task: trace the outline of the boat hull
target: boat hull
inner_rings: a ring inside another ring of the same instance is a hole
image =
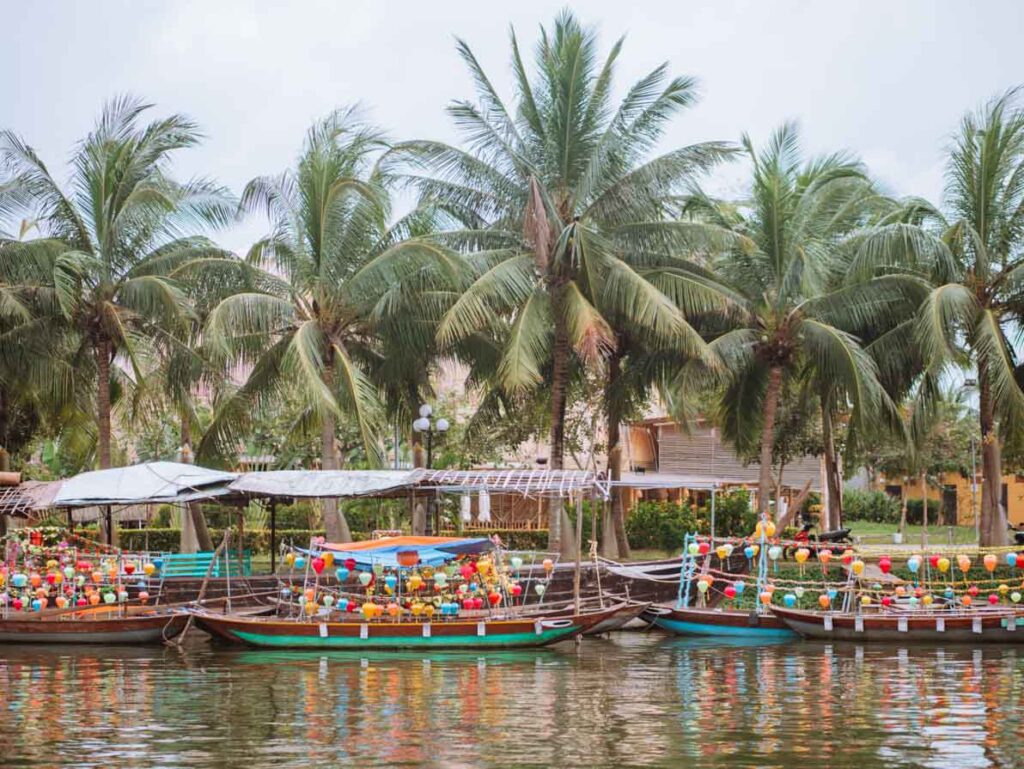
[[[761,614],[732,610],[689,608],[676,608],[664,606],[657,606],[646,611],[643,616],[655,626],[676,634],[688,636],[743,638],[757,638],[769,640],[797,639],[798,634],[775,616],[770,614]]]
[[[547,616],[494,620],[445,620],[433,622],[383,621],[332,621],[316,622],[231,616],[199,611],[193,612],[196,624],[211,635],[230,642],[260,648],[377,650],[438,649],[499,649],[541,647],[567,640],[582,633],[614,615],[622,606],[615,606],[607,610],[577,615]]]
[[[855,614],[826,613],[785,609],[777,609],[775,614],[791,628],[806,639],[867,642],[971,643],[1024,643],[1024,618],[1011,612],[981,611],[976,613],[908,612],[877,614],[862,614],[859,626]],[[826,617],[831,617],[831,628],[827,626]]]
[[[174,638],[183,631],[188,620],[188,615],[184,613],[175,613],[120,618],[100,619],[87,618],[54,620],[16,619],[0,619],[0,643],[43,644],[89,644],[124,645],[157,644]]]

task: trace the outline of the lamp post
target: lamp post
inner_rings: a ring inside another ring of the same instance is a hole
[[[426,435],[426,469],[432,469],[432,454],[434,434],[437,433],[439,437],[448,431],[450,425],[447,419],[442,417],[431,420],[433,409],[429,404],[422,404],[419,409],[419,417],[412,424],[413,430]],[[425,524],[425,535],[432,535],[434,519],[436,512],[436,500],[433,495],[428,502],[428,512]]]

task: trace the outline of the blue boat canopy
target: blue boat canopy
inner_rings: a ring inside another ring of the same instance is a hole
[[[381,564],[387,568],[395,568],[399,566],[397,556],[399,552],[416,551],[419,556],[419,565],[432,566],[441,565],[459,555],[485,553],[493,548],[493,543],[487,538],[400,536],[360,542],[346,543],[325,543],[321,549],[334,553],[336,564],[352,558],[360,569],[370,569],[375,564]]]

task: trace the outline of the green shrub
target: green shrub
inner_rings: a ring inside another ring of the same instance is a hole
[[[858,521],[897,524],[900,520],[901,508],[899,499],[893,497],[881,491],[864,491],[853,489],[845,489],[843,497],[843,513],[846,520],[851,522]]]
[[[715,506],[715,536],[738,537],[749,536],[753,531],[757,518],[757,512],[751,509],[749,492],[742,490],[737,490],[724,494],[716,495]],[[698,509],[698,517],[701,524],[700,533],[710,534],[710,522],[711,514],[710,505]]]
[[[686,533],[698,530],[699,526],[697,515],[692,507],[668,502],[644,500],[636,504],[627,516],[626,523],[626,532],[631,547],[639,549],[656,549],[671,551],[681,547]]]

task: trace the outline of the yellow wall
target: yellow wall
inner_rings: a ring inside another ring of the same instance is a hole
[[[957,516],[959,525],[972,526],[976,523],[972,512],[970,479],[963,477],[960,473],[950,472],[945,474],[942,479],[943,485],[954,485],[957,489]],[[1024,480],[1013,474],[1003,475],[1002,482],[1007,484],[1007,503],[1009,524],[1014,525],[1024,522]],[[920,481],[913,479],[908,483],[907,494],[909,499],[921,499]],[[943,491],[930,484],[928,490],[928,499],[941,501]],[[980,515],[981,480],[979,476],[977,483],[977,492],[973,510]],[[890,485],[902,485],[899,479],[889,480],[883,479],[882,487]]]

